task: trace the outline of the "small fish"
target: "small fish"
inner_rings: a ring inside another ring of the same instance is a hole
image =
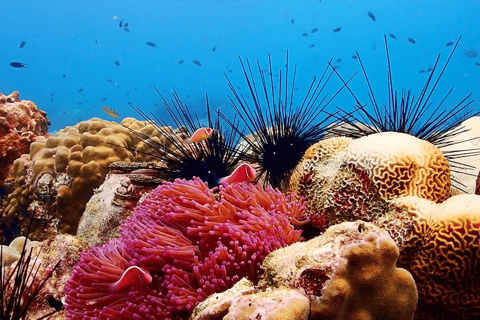
[[[53,102],[53,97],[49,100],[52,102]]]
[[[371,19],[371,20],[375,22],[376,20],[377,22],[376,18],[372,12],[369,12],[367,13],[368,15]]]
[[[454,43],[450,41],[451,42],[447,42],[446,44],[447,48],[448,46],[452,46]]]
[[[26,68],[26,64],[25,64],[18,62],[11,62],[10,65],[11,67],[16,68]]]
[[[131,107],[133,105],[130,101],[126,103],[129,104]]]
[[[108,98],[104,98],[100,99],[100,101],[106,101],[107,99]]]
[[[318,31],[318,28],[315,28],[311,30],[311,33],[314,33]]]
[[[66,76],[66,75],[64,74],[62,75],[65,80]]]
[[[464,50],[464,55],[469,58],[473,58],[478,56],[478,54],[477,50],[472,48],[473,49],[468,49]]]
[[[137,88],[133,87],[133,90],[135,91],[139,90]]]
[[[120,116],[114,109],[104,106],[101,107],[104,112],[114,118],[119,118]]]
[[[95,38],[95,43],[98,44],[98,40],[96,39]]]
[[[20,45],[19,48],[23,48],[25,46],[26,42],[27,41],[23,41]]]
[[[146,42],[147,45],[151,47],[157,47],[157,45],[155,43],[151,42]]]
[[[341,62],[343,60],[340,58],[335,61],[337,62]]]
[[[148,271],[137,266],[131,266],[125,270],[119,280],[113,283],[108,286],[108,291],[116,293],[128,288],[136,286],[145,286],[151,284],[153,279],[151,275]]]
[[[373,50],[376,51],[376,44],[373,45]]]
[[[229,68],[228,72],[232,72],[231,68],[230,70]]]
[[[476,62],[475,64],[476,66],[480,66],[480,63]]]
[[[306,33],[302,33],[302,36],[308,36],[308,34]]]
[[[312,44],[308,46],[308,48],[312,48],[315,47],[315,44]]]
[[[196,60],[192,60],[193,63],[197,66],[201,67],[202,65],[200,61]]]
[[[110,83],[113,81],[110,79],[105,80]]]
[[[213,132],[213,129],[207,127],[203,127],[195,131],[190,138],[184,139],[184,143],[189,144],[199,142],[205,140],[209,138]]]
[[[184,62],[183,58],[182,60],[180,60],[179,59],[178,64],[183,64]]]
[[[354,55],[350,58],[354,59],[358,59],[357,55]]]
[[[78,90],[79,93],[83,91],[83,88],[82,88]]]
[[[413,44],[416,44],[415,40],[411,38],[408,38],[408,41]]]
[[[431,72],[433,70],[431,66],[430,66],[424,71],[427,72]]]
[[[237,167],[233,173],[226,177],[220,179],[219,181],[222,185],[227,184],[242,182],[250,182],[254,180],[256,175],[256,170],[251,166],[247,164],[243,164],[238,167]]]
[[[122,29],[124,32],[129,33],[129,30],[125,25]]]
[[[128,23],[125,23],[124,26],[124,28],[128,27]]]
[[[337,27],[339,28],[336,28],[332,31],[335,32],[333,33],[340,32],[342,27]]]
[[[54,96],[55,93],[53,91],[50,96],[52,96],[50,97]]]
[[[120,66],[120,65],[119,61],[115,60],[117,61],[114,61],[114,63],[116,66]]]
[[[78,105],[82,105],[82,102],[79,102]]]
[[[119,27],[122,28],[123,19],[122,19],[119,24]]]
[[[427,72],[424,70],[420,70],[419,73],[421,74]]]
[[[389,35],[392,39],[396,39],[396,36],[393,34],[389,34]]]
[[[215,52],[216,50],[216,45],[212,50],[212,52]]]

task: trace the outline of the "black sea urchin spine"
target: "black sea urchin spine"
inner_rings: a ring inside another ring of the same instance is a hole
[[[230,102],[246,129],[250,132],[248,136],[239,130],[238,124],[232,123],[225,115],[221,114],[223,119],[236,131],[240,134],[247,146],[247,161],[255,165],[257,170],[256,182],[261,180],[275,188],[286,189],[289,177],[303,156],[308,147],[323,138],[328,127],[332,125],[334,116],[326,115],[322,120],[318,120],[320,115],[341,89],[328,101],[328,94],[323,95],[323,91],[333,73],[327,66],[320,79],[314,77],[300,106],[294,108],[294,96],[297,65],[295,65],[292,82],[289,86],[289,63],[287,50],[287,55],[284,74],[280,69],[277,89],[275,85],[271,59],[269,54],[269,69],[263,71],[257,59],[258,73],[260,84],[258,89],[250,63],[239,58],[248,87],[253,107],[250,107],[245,96],[239,94],[225,73],[225,76],[234,98],[230,97]]]
[[[333,129],[334,134],[356,138],[374,133],[391,131],[409,134],[429,142],[441,149],[467,140],[454,139],[460,134],[468,130],[460,125],[465,120],[479,113],[468,109],[472,103],[471,94],[469,94],[454,106],[448,110],[439,111],[451,93],[453,88],[448,91],[438,105],[432,109],[431,97],[444,73],[459,43],[460,36],[435,81],[434,74],[439,66],[440,54],[438,55],[430,74],[417,98],[411,94],[411,90],[402,90],[399,98],[398,91],[394,89],[387,39],[384,35],[388,71],[387,75],[388,87],[388,104],[380,107],[376,99],[361,58],[357,51],[356,54],[367,84],[370,101],[372,105],[373,112],[367,110],[361,103],[333,66],[331,66],[333,70],[345,85],[356,102],[357,109],[350,114],[341,109],[339,119],[348,125]],[[445,151],[444,155],[449,161],[452,171],[469,175],[464,171],[474,168],[454,160],[461,158],[480,154],[480,148],[469,150],[459,150]],[[462,185],[458,181],[454,181],[457,185]]]
[[[152,149],[150,155],[159,160],[162,166],[158,168],[156,176],[165,180],[172,181],[177,178],[190,180],[195,176],[208,183],[209,187],[214,187],[218,185],[220,179],[231,174],[239,163],[243,155],[236,147],[240,139],[237,133],[232,130],[228,132],[223,130],[218,116],[212,119],[208,97],[206,95],[207,124],[202,124],[195,113],[191,113],[189,109],[179,98],[178,94],[174,90],[174,99],[170,104],[159,94],[168,113],[178,128],[184,127],[186,131],[182,134],[173,134],[165,121],[153,116],[154,121],[138,108],[133,108],[155,127],[165,138],[167,147],[138,132],[132,131]],[[182,140],[205,125],[213,129],[211,136],[206,140],[186,145]]]

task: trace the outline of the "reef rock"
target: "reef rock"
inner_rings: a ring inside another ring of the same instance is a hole
[[[79,238],[85,241],[91,246],[98,246],[107,242],[111,239],[120,237],[119,230],[122,222],[133,214],[133,210],[138,204],[144,198],[156,187],[161,183],[160,179],[148,175],[149,170],[157,166],[153,163],[117,162],[110,165],[110,171],[102,185],[98,188],[94,190],[94,194],[89,201],[79,223],[77,234]]]
[[[48,127],[50,124],[45,112],[38,109],[36,105],[31,101],[19,99],[19,93],[16,91],[7,96],[0,93],[0,188],[2,188],[15,160],[23,154],[28,153],[30,148],[31,143],[49,136],[48,131]]]

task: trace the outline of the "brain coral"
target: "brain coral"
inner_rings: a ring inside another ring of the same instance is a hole
[[[437,202],[445,200],[450,195],[450,170],[449,163],[439,150],[430,143],[406,134],[391,132],[374,134],[354,140],[347,138],[332,138],[321,141],[309,148],[290,180],[290,189],[305,197],[311,208],[317,212],[312,218],[312,222],[322,230],[338,222],[360,219],[367,221],[372,221],[382,214],[388,206],[387,200],[402,196],[414,195]]]
[[[265,256],[273,250],[291,244],[299,239],[301,231],[295,231],[292,224],[300,220],[306,205],[300,201],[295,201],[280,192],[249,184],[239,183],[212,189],[196,177],[193,181],[177,180],[173,183],[165,182],[152,192],[136,209],[134,215],[124,222],[120,231],[121,237],[83,254],[80,263],[74,268],[72,277],[67,283],[67,319],[107,319],[117,319],[186,319],[197,304],[213,293],[228,289],[244,276],[255,282],[261,274],[260,266]],[[132,266],[142,274],[151,276],[151,282],[129,283],[128,289],[118,289],[118,285]]]
[[[411,272],[417,285],[419,296],[419,303],[416,314],[416,319],[480,319],[480,195],[454,195],[440,205],[431,201],[413,196],[400,198],[393,201],[396,207],[397,213],[402,212],[408,215],[404,225],[400,225],[394,229],[386,223],[390,232],[396,229],[406,229],[411,230],[403,238],[399,265],[405,268]]]
[[[37,140],[48,136],[48,127],[50,123],[46,116],[45,112],[38,109],[36,105],[31,101],[19,99],[19,93],[15,91],[8,96],[6,96],[0,93],[0,188],[3,187],[4,182],[15,160],[25,153],[28,153],[31,143]]]
[[[15,181],[15,189],[7,198],[4,218],[8,228],[18,222],[22,229],[26,229],[28,216],[19,212],[35,213],[34,227],[30,236],[35,239],[44,239],[49,234],[54,234],[58,232],[76,233],[78,222],[87,202],[92,195],[95,188],[99,187],[103,181],[111,163],[118,161],[148,161],[153,160],[143,153],[134,154],[130,151],[137,147],[142,151],[141,141],[129,129],[142,131],[153,139],[161,142],[163,138],[151,125],[129,118],[122,120],[123,126],[117,123],[94,118],[87,121],[83,121],[72,127],[67,127],[49,138],[31,144],[29,153],[16,160],[13,169],[13,174]]]

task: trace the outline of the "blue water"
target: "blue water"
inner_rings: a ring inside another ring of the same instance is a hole
[[[480,56],[468,58],[463,51],[475,49],[480,53],[480,1],[456,0],[339,1],[327,0],[272,1],[256,0],[189,0],[99,1],[3,0],[0,5],[0,92],[8,94],[17,89],[21,98],[34,101],[40,109],[46,111],[51,122],[50,132],[92,117],[111,118],[101,110],[101,105],[113,108],[123,117],[140,117],[129,107],[128,101],[148,113],[152,112],[161,117],[165,113],[153,85],[169,100],[172,96],[172,88],[176,89],[184,103],[204,117],[205,94],[208,93],[212,107],[231,116],[232,112],[228,99],[231,94],[223,74],[227,73],[233,83],[245,93],[246,87],[237,55],[266,64],[268,54],[272,54],[273,68],[277,70],[283,67],[287,48],[290,55],[290,65],[298,64],[296,97],[301,100],[313,75],[320,75],[331,58],[343,60],[334,63],[343,77],[347,78],[360,69],[358,61],[351,58],[358,51],[364,63],[379,101],[386,102],[386,62],[383,35],[393,33],[398,39],[387,37],[395,86],[419,92],[429,74],[418,72],[432,66],[438,53],[442,53],[441,62],[445,61],[454,46],[446,47],[447,41],[455,42],[461,34],[461,41],[433,97],[433,102],[439,102],[448,89],[455,87],[453,94],[443,107],[449,109],[470,92],[475,101],[480,101],[480,65]],[[364,77],[359,73],[350,85],[363,103],[369,103]],[[340,107],[350,110],[355,102],[346,92],[332,102],[331,108]],[[332,95],[340,85],[338,78],[333,77],[328,89]],[[26,64],[27,69],[14,69],[9,64],[14,61]],[[371,11],[378,19],[374,23],[366,13]],[[118,26],[128,22],[128,33]],[[480,110],[479,104],[475,102],[471,107],[476,111]],[[146,41],[155,43],[157,47],[146,46]],[[202,67],[195,65],[192,60],[200,60]],[[416,44],[410,43],[407,38],[415,39]],[[27,41],[23,48],[18,48],[23,41]],[[341,26],[341,32],[332,31]],[[318,32],[310,33],[316,27]]]

